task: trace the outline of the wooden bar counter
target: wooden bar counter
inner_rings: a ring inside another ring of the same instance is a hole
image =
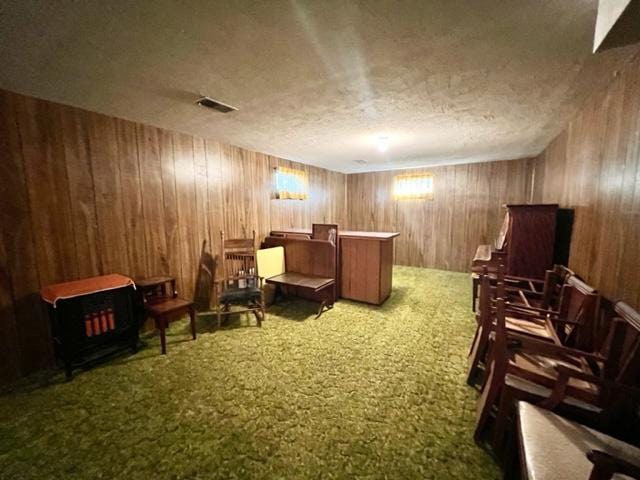
[[[393,240],[400,233],[390,232],[338,231],[339,243],[339,297],[379,305],[385,301],[390,294],[392,286]],[[272,230],[271,235],[304,234],[311,236],[311,229],[295,228]]]

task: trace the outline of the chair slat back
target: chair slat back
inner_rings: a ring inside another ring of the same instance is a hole
[[[238,287],[248,287],[250,279],[252,282],[258,275],[256,262],[255,237],[255,231],[252,231],[252,238],[230,239],[225,239],[223,230],[220,232],[221,240],[221,267],[223,278],[223,289],[233,286]]]
[[[567,324],[562,328],[561,337],[565,338],[564,344],[586,351],[594,351],[595,336],[594,327],[596,314],[599,302],[599,296],[595,288],[588,285],[573,275],[567,281],[563,287],[560,302],[560,317],[575,323],[575,325]]]

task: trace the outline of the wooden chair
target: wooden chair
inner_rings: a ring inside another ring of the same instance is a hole
[[[546,271],[544,280],[504,275],[504,266],[500,265],[491,269],[486,265],[474,268],[472,275],[472,302],[473,310],[476,310],[480,276],[483,271],[488,271],[493,285],[499,282],[503,282],[508,292],[511,292],[511,302],[521,302],[525,306],[530,306],[553,310],[558,309],[562,288],[568,279],[576,276],[573,271],[562,265],[555,264],[553,269]]]
[[[619,317],[612,321],[606,348],[602,352],[591,353],[534,339],[526,336],[508,333],[505,324],[505,310],[503,298],[496,301],[496,319],[495,340],[492,349],[486,384],[479,401],[475,437],[478,442],[492,410],[497,406],[492,444],[495,450],[500,450],[509,419],[512,415],[516,400],[524,400],[540,404],[546,408],[559,410],[583,422],[606,429],[612,425],[612,415],[618,415],[630,395],[640,399],[640,391],[635,387],[640,371],[640,324],[637,313],[624,304],[618,305],[616,309]]]
[[[489,348],[490,338],[495,328],[495,316],[492,312],[493,308],[492,303],[497,295],[504,299],[505,293],[504,284],[500,283],[495,287],[491,286],[489,275],[485,273],[481,277],[481,281],[478,314],[478,324],[468,357],[469,364],[467,382],[471,386],[475,386],[479,379],[479,373],[486,362],[486,358]],[[561,343],[556,333],[555,328],[550,318],[534,314],[519,316],[517,311],[512,314],[506,310],[506,301],[505,303],[505,328],[510,331],[533,336],[537,338],[557,344]]]
[[[221,326],[223,315],[252,312],[256,317],[258,326],[261,327],[262,322],[265,318],[265,307],[262,289],[256,262],[255,235],[254,230],[251,238],[226,239],[223,231],[220,231],[221,247],[220,262],[222,278],[215,282],[219,292],[216,310],[218,328]],[[247,308],[241,310],[231,310],[231,305],[242,305]]]
[[[556,311],[543,309],[525,305],[520,302],[505,301],[506,327],[509,332],[530,336],[545,341],[560,345],[576,346],[591,352],[587,338],[592,339],[592,325],[597,311],[598,297],[594,289],[580,281],[569,279],[563,287],[560,309]],[[486,361],[490,335],[495,323],[491,311],[491,304],[498,288],[491,285],[491,279],[485,270],[481,277],[480,299],[478,313],[478,325],[469,354],[469,366],[467,383],[472,386],[476,385],[481,367]],[[502,298],[509,297],[507,288],[500,282]],[[589,333],[584,335],[583,330]]]
[[[179,298],[176,288],[176,281],[174,277],[161,276],[159,277],[152,277],[136,281],[136,286],[140,289],[144,302],[145,315],[154,319],[156,329],[159,331],[161,343],[161,353],[166,355],[166,330],[171,321],[180,318],[188,314],[190,318],[191,333],[194,340],[196,339],[195,311],[194,302],[190,300]]]
[[[517,430],[515,450],[520,458],[520,472],[522,477],[531,480],[605,480],[613,478],[615,473],[640,479],[640,449],[631,445],[584,426],[561,417],[549,411],[525,402],[517,402]]]

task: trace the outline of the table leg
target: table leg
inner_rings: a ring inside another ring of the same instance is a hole
[[[196,338],[196,331],[195,312],[195,308],[190,306],[189,311],[190,321],[191,327],[191,331],[193,340],[197,339]]]
[[[166,323],[164,317],[160,316],[157,320],[157,326],[160,331],[161,348],[161,352],[162,354],[166,354],[166,336],[165,332],[166,328]]]

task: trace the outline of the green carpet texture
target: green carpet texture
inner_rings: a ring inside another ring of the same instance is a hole
[[[157,335],[146,336],[146,347],[136,354],[120,357],[85,372],[78,371],[70,383],[57,371],[33,376],[4,391],[0,397],[0,479],[149,479],[376,478],[497,479],[499,471],[488,455],[474,444],[472,437],[476,393],[465,384],[466,356],[475,325],[470,309],[470,278],[465,274],[408,267],[395,267],[393,294],[381,308],[342,300],[316,320],[314,303],[290,299],[270,308],[261,330],[245,315],[230,318],[229,325],[216,331],[214,318],[199,318],[197,341],[191,341],[186,321],[173,322],[168,338],[168,356],[160,355]]]

